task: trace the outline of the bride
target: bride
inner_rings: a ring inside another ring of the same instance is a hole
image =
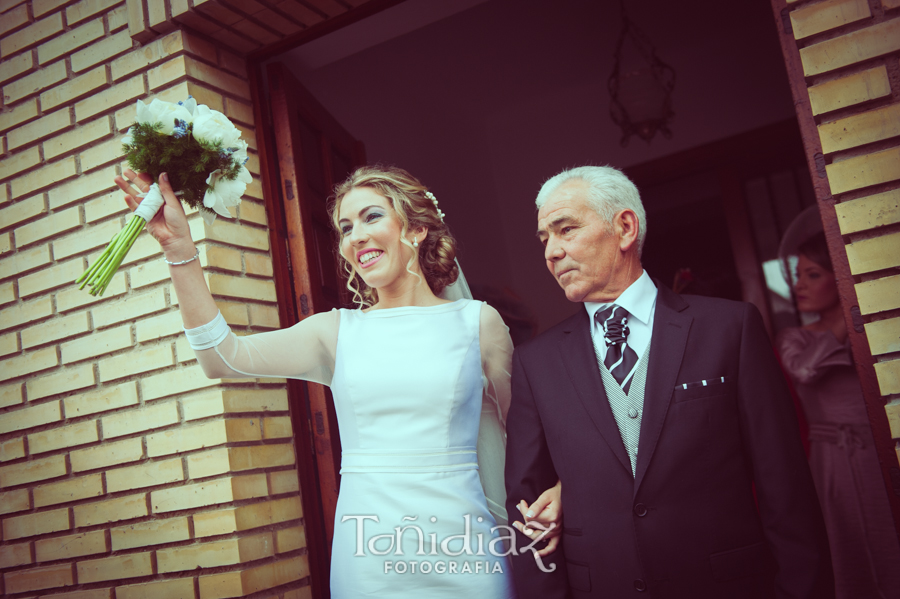
[[[342,443],[342,479],[336,512],[332,552],[331,595],[337,599],[361,597],[513,597],[513,591],[504,541],[513,538],[505,526],[503,475],[504,422],[510,399],[509,375],[512,345],[505,325],[495,309],[470,299],[450,301],[440,296],[459,276],[453,240],[433,195],[407,171],[391,167],[362,167],[336,189],[332,217],[339,234],[339,254],[359,309],[344,309],[312,315],[291,328],[238,338],[230,331],[206,286],[184,212],[163,173],[159,183],[166,205],[146,226],[163,248],[189,341],[209,378],[292,377],[329,385],[333,393]],[[559,484],[541,497],[540,504],[520,507],[530,519],[537,508],[539,521],[552,520],[558,534]],[[132,180],[145,192],[151,181],[128,170],[116,180],[132,210],[137,206]]]

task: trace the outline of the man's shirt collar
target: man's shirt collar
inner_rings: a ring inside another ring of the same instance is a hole
[[[635,318],[646,324],[650,323],[658,291],[645,269],[639,278],[633,283],[617,298],[612,302],[601,303],[593,302],[584,302],[585,307],[592,322],[596,313],[614,303],[626,310]]]

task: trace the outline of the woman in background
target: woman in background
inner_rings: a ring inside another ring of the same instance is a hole
[[[824,234],[820,231],[799,246],[795,290],[798,310],[818,314],[819,320],[803,327],[785,329],[779,334],[777,343],[784,367],[792,378],[809,426],[810,465],[824,515],[832,555],[837,599],[900,598],[900,550],[861,388],[851,356],[845,322]]]

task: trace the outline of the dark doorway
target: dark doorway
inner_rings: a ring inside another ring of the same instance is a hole
[[[648,234],[642,259],[644,268],[663,284],[684,293],[742,300],[741,282],[737,275],[721,193],[717,178],[691,177],[673,184],[653,186],[641,191],[647,212],[648,227],[652,234]]]
[[[585,164],[611,165],[627,169],[793,118],[794,111],[771,11],[765,3],[736,3],[723,20],[720,1],[708,0],[680,3],[655,2],[629,5],[629,17],[642,28],[677,74],[672,139],[632,140],[627,148],[620,147],[621,132],[610,118],[607,84],[620,23],[619,4],[584,0],[408,0],[365,21],[276,58],[355,136],[365,141],[369,161],[400,165],[421,179],[437,196],[460,246],[459,258],[469,280],[487,298],[504,298],[534,326],[522,328],[538,332],[551,326],[578,308],[567,300],[547,270],[535,234],[534,198],[542,182],[563,168]],[[648,244],[662,230],[663,219],[651,220]],[[697,172],[693,164],[667,181]],[[436,15],[448,6],[464,9]],[[713,185],[719,185],[717,171],[710,174]],[[702,265],[696,264],[697,273],[708,276]],[[653,194],[648,185],[638,184],[643,192]],[[670,280],[669,273],[651,275]]]
[[[787,226],[805,208],[815,202],[799,129],[795,118],[625,169],[640,189],[647,213],[648,233],[643,258],[644,268],[664,284],[675,287],[675,272],[689,267],[692,276],[680,283],[679,292],[748,301],[759,307],[771,335],[785,326],[797,326],[799,317],[794,307],[789,287],[777,255],[779,242]]]

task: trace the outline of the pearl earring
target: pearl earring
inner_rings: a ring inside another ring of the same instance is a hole
[[[414,244],[412,244],[414,248],[418,248],[419,246],[419,244],[417,238],[414,238],[413,243]]]

